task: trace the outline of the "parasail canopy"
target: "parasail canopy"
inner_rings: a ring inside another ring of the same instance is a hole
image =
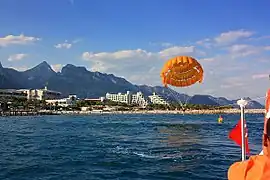
[[[168,60],[164,65],[160,75],[162,80],[163,86],[167,87],[169,83],[170,85],[178,87],[184,87],[192,85],[196,83],[197,82],[202,83],[203,79],[204,72],[202,67],[198,62],[197,60],[192,57],[188,56],[178,56]]]

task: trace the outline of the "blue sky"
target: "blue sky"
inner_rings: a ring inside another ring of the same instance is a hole
[[[269,12],[270,2],[266,0],[256,1],[252,0],[230,0],[222,1],[206,0],[202,1],[192,0],[157,0],[153,1],[139,0],[134,1],[118,0],[111,1],[107,0],[23,0],[1,0],[0,5],[0,60],[4,67],[12,67],[19,70],[30,68],[45,60],[57,71],[63,66],[68,63],[87,67],[89,70],[110,73],[123,77],[132,82],[138,84],[161,85],[159,73],[166,60],[177,55],[192,55],[202,64],[205,70],[205,79],[203,84],[176,90],[190,93],[211,94],[217,96],[225,96],[231,98],[237,98],[245,96],[256,97],[263,96],[268,86],[268,74],[270,70],[270,54]]]

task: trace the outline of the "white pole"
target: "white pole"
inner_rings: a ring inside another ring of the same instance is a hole
[[[241,111],[241,131],[242,135],[241,133],[242,145],[242,161],[245,161],[246,159],[245,143],[245,127],[244,118],[245,120],[244,114],[244,112],[245,114],[244,109],[247,104],[247,101],[241,98],[241,99],[237,101],[237,103],[240,107]]]
[[[242,141],[242,161],[245,161],[246,157],[245,146],[245,134],[244,125],[245,127],[244,118],[244,108],[245,107],[241,106],[241,130],[242,134],[241,135],[242,139],[241,137]]]

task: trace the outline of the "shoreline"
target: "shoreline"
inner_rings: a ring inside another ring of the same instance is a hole
[[[101,111],[97,110],[91,111],[59,111],[45,110],[41,110],[33,112],[17,112],[15,111],[2,113],[1,115],[2,117],[17,116],[28,116],[57,115],[82,115],[103,114],[170,114],[195,115],[199,115],[206,114],[204,115],[219,114],[239,114],[241,113],[240,109],[227,109],[223,110],[188,110],[184,111],[180,110],[147,110],[127,111]],[[263,114],[264,116],[265,110],[266,109],[245,109],[245,114]]]
[[[185,111],[179,110],[148,110],[128,111],[54,111],[54,114],[61,115],[82,115],[101,114],[194,114],[192,115],[203,114],[239,114],[241,113],[240,109],[229,109],[225,110],[188,110],[184,112]],[[245,114],[263,114],[265,113],[265,109],[246,109],[245,112]]]

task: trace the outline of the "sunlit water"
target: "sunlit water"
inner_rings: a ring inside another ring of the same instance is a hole
[[[182,180],[218,180],[227,179],[227,172],[229,165],[241,159],[241,149],[227,138],[229,131],[236,125],[239,115],[223,115],[224,124],[217,124],[218,115],[149,115],[101,115],[79,116],[54,116],[32,117],[0,117],[0,180],[91,180],[106,179],[167,180],[175,179]],[[249,141],[252,154],[258,154],[261,149],[261,136],[263,125],[263,115],[247,115]]]

